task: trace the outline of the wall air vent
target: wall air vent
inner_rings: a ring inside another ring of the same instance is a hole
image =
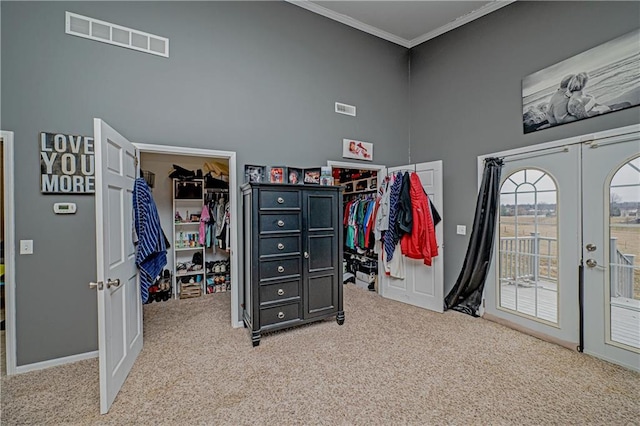
[[[110,23],[83,16],[70,12],[66,12],[65,32],[68,34],[127,48],[164,57],[169,57],[169,39],[133,29],[124,27]]]
[[[352,116],[356,116],[356,107],[354,106],[349,105],[336,102],[335,105],[335,112],[338,113]]]

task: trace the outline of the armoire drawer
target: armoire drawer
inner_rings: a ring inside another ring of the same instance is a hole
[[[260,326],[262,327],[279,323],[289,321],[300,319],[300,303],[293,303],[269,308],[264,308],[260,310]]]
[[[268,257],[280,255],[285,255],[300,254],[300,238],[299,234],[294,236],[284,236],[262,237],[260,238],[259,247],[259,251],[260,257]]]
[[[300,257],[292,257],[294,258],[279,259],[260,261],[260,280],[284,277],[299,276],[300,272]]]
[[[283,209],[300,208],[300,192],[297,190],[264,190],[260,192],[260,209]]]
[[[263,283],[260,287],[260,303],[263,304],[294,298],[299,298],[300,290],[300,280],[295,280],[293,281],[287,281],[264,285]]]
[[[275,213],[264,213],[260,214],[260,233],[263,234],[289,232],[296,231],[300,231],[301,228],[300,223],[300,213],[289,213],[277,212]]]

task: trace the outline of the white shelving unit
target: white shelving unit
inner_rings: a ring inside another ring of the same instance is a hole
[[[173,179],[173,241],[172,245],[174,257],[173,271],[174,283],[174,293],[176,298],[198,297],[205,293],[205,247],[199,244],[199,231],[200,217],[204,203],[204,179],[195,179],[187,180]],[[195,253],[200,253],[202,261],[201,269],[193,269],[193,259]],[[183,278],[188,278],[188,282],[183,282]],[[183,264],[186,268],[177,268]]]

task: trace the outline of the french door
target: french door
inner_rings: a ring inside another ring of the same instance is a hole
[[[640,132],[636,131],[614,133],[586,142],[571,142],[541,151],[506,157],[502,173],[499,226],[495,242],[493,259],[485,288],[485,315],[508,322],[568,347],[578,348],[589,354],[640,371],[640,232]]]
[[[640,136],[636,134],[618,136],[584,144],[582,149],[583,175],[583,213],[584,305],[584,352],[640,371],[640,169]]]

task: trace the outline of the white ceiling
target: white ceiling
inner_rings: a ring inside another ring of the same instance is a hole
[[[410,48],[437,36],[481,17],[513,2],[515,0],[471,1],[459,1],[455,0],[441,1],[362,1],[356,0],[328,1],[321,0],[311,1],[287,0],[291,3],[358,29],[403,46]]]

